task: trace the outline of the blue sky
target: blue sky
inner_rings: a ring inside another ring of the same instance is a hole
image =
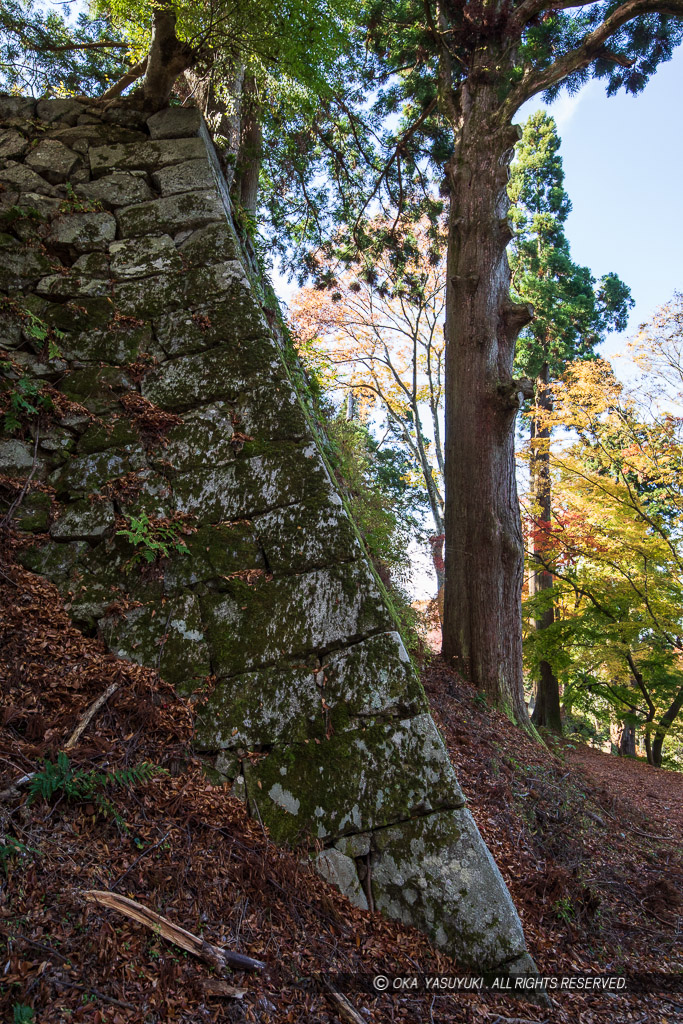
[[[600,82],[592,82],[572,98],[563,94],[549,109],[556,119],[561,140],[566,189],[574,206],[566,228],[574,259],[591,268],[596,277],[613,270],[630,286],[636,304],[626,333],[610,337],[601,351],[608,358],[626,346],[626,339],[657,308],[683,287],[683,117],[680,106],[683,95],[683,48],[679,48],[670,62],[661,66],[639,97],[622,94],[608,98]],[[532,100],[519,114],[522,122],[541,102]],[[629,372],[618,359],[614,369]]]

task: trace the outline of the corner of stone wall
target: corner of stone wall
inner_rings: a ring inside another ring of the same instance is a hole
[[[27,485],[15,522],[25,538],[23,563],[56,582],[77,625],[99,635],[117,655],[155,667],[184,693],[202,692],[195,742],[281,843],[315,847],[318,868],[359,906],[371,906],[427,931],[438,945],[468,964],[528,970],[523,932],[507,889],[475,826],[387,603],[332,478],[278,319],[276,300],[251,251],[238,238],[220,165],[200,115],[193,108],[171,108],[148,117],[124,104],[0,97],[0,249],[6,274],[0,329],[7,388],[29,388],[42,413],[8,423],[0,447],[6,505]],[[164,557],[147,559],[151,542],[162,540]]]

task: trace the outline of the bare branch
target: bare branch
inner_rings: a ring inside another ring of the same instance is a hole
[[[102,95],[101,99],[110,99],[119,97],[123,91],[144,75],[147,67],[147,56],[142,61],[132,67],[115,83],[106,90]]]

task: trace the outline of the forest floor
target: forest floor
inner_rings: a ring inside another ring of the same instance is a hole
[[[53,586],[13,564],[7,547],[0,568],[0,677],[3,698],[0,734],[0,1019],[41,1023],[148,1024],[155,1022],[365,1022],[621,1024],[676,1024],[683,1019],[683,990],[645,994],[552,994],[549,1006],[486,994],[435,996],[423,993],[379,996],[363,989],[362,979],[375,973],[456,972],[457,965],[433,949],[419,932],[356,909],[290,852],[276,848],[240,802],[208,782],[190,747],[192,710],[154,672],[119,660],[73,628]],[[508,884],[523,921],[529,947],[542,972],[683,973],[682,929],[683,921],[683,777],[562,743],[551,751],[528,740],[435,657],[424,668],[425,687],[478,824]],[[50,800],[27,798],[27,786],[12,788],[13,781],[55,759],[90,704],[112,684],[118,685],[70,752],[70,766],[88,781],[150,761],[169,772],[125,788],[109,784],[91,797],[69,799],[61,787]],[[266,961],[265,971],[221,978],[214,967],[188,955],[139,924],[85,900],[90,889],[114,891],[142,903],[209,942]],[[323,982],[338,973],[354,975],[357,983],[344,988],[351,1010]]]

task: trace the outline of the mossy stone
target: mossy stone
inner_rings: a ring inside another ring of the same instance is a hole
[[[183,261],[170,235],[163,234],[158,236],[150,236],[139,239],[113,242],[109,248],[112,276],[121,279],[140,278],[162,273],[173,273],[183,269]]]
[[[341,704],[351,716],[368,716],[386,714],[403,718],[417,714],[427,714],[429,709],[424,691],[398,633],[393,631],[376,635],[328,656],[318,676],[324,701],[333,709]],[[367,680],[372,680],[372,686],[367,686]]]
[[[16,556],[18,561],[26,568],[47,578],[62,588],[68,579],[75,565],[79,559],[88,549],[87,543],[81,541],[62,544],[49,543],[39,546],[25,548],[18,551]]]
[[[159,454],[166,467],[177,472],[185,472],[208,465],[216,467],[235,460],[235,452],[231,443],[233,432],[231,407],[224,403],[214,403],[185,414],[182,422],[171,429],[166,438],[166,442]]]
[[[58,518],[54,520],[50,529],[50,535],[54,540],[61,541],[83,540],[98,541],[109,533],[113,531],[115,519],[113,505],[107,501],[89,502],[85,500],[80,500],[66,507]]]
[[[45,309],[43,315],[47,323],[52,327],[64,332],[78,332],[102,328],[109,324],[114,314],[114,306],[110,297],[92,297],[80,295],[77,300],[64,303],[51,303]]]
[[[225,594],[207,594],[202,597],[207,636],[216,673],[220,678],[277,662],[281,659],[313,653],[390,628],[389,615],[366,567],[354,563],[291,577],[257,581],[253,585],[237,580],[227,583]]]
[[[158,668],[162,676],[182,693],[190,693],[211,671],[207,648],[204,638],[199,604],[195,595],[190,593],[164,601],[160,596],[120,616],[106,618],[101,621],[100,628],[105,641],[117,655],[140,664]]]
[[[107,296],[111,290],[111,285],[109,281],[75,273],[51,274],[41,279],[36,286],[36,292],[40,295],[50,298],[63,298],[98,297]]]
[[[228,519],[248,518],[275,508],[317,498],[321,500],[329,491],[329,482],[319,463],[308,461],[305,449],[274,442],[273,447],[279,446],[280,450],[259,457],[240,460],[214,468],[208,468],[178,475],[172,480],[177,510],[193,515],[201,522],[217,522]]]
[[[29,491],[25,496],[15,515],[15,523],[20,530],[27,532],[45,532],[48,527],[52,501],[50,495],[41,491]]]
[[[89,252],[95,250],[106,250],[116,235],[116,222],[112,214],[105,212],[86,212],[84,213],[64,214],[52,221],[47,237],[47,244],[57,247],[64,247],[77,252]]]
[[[210,190],[215,191],[215,182],[209,165],[205,157],[160,169],[152,174],[152,181],[163,197],[201,190]]]
[[[110,450],[74,458],[50,477],[52,484],[60,494],[86,495],[99,493],[108,481],[116,479],[145,466],[145,452],[140,446],[131,445],[119,450]]]
[[[178,231],[201,227],[217,220],[225,213],[221,200],[213,189],[207,189],[200,191],[190,191],[119,209],[115,212],[121,237],[138,237],[162,233],[174,234]]]
[[[329,504],[329,500],[298,504],[276,509],[254,519],[254,524],[271,570],[275,572],[301,572],[342,562],[355,560],[362,557],[361,549],[352,526],[343,507]]]
[[[232,227],[223,216],[220,220],[196,230],[192,234],[180,247],[181,252],[190,263],[200,266],[206,266],[216,263],[240,259],[240,252],[239,245]]]
[[[186,139],[153,141],[92,147],[89,152],[91,171],[96,178],[113,170],[154,170],[159,167],[205,156],[207,150],[201,138]]]
[[[171,560],[165,566],[165,592],[173,592],[179,589],[211,581],[213,589],[220,591],[230,586],[232,574],[254,569],[265,570],[265,560],[251,524],[244,522],[234,524],[226,523],[201,527],[183,538],[190,556]]]
[[[116,283],[113,288],[113,301],[118,312],[125,316],[146,320],[156,318],[169,309],[175,309],[183,304],[184,274],[177,272],[173,274],[158,274],[152,277],[137,279]]]
[[[78,455],[92,454],[115,448],[138,444],[140,437],[128,419],[121,415],[116,418],[108,418],[106,422],[93,421],[78,442]]]
[[[483,970],[490,970],[525,953],[525,942],[520,922],[504,882],[467,809],[456,809],[403,822],[374,834],[373,839],[372,887],[375,906],[385,914],[426,931],[437,945],[462,963]]]
[[[271,343],[260,339],[252,343],[211,349],[207,352],[170,359],[160,367],[147,374],[142,384],[143,395],[162,408],[173,411],[185,411],[203,403],[208,403],[218,400],[230,401],[239,397],[243,392],[260,384],[266,375],[274,377],[283,370]]]
[[[10,236],[2,234],[0,238],[0,258],[2,262],[4,287],[10,289],[15,288],[28,289],[48,274],[51,269],[51,263],[48,257],[40,251],[26,247]]]
[[[143,177],[139,177],[127,172],[116,172],[91,182],[80,184],[74,189],[77,195],[99,202],[108,209],[146,202],[152,199],[154,194]]]
[[[281,665],[237,676],[219,683],[197,713],[195,743],[203,750],[225,749],[249,751],[280,742],[292,743],[301,742],[309,735],[314,735],[317,722],[319,734],[324,728],[320,695],[315,684],[315,665]]]
[[[125,321],[118,321],[109,329],[86,330],[68,334],[62,344],[63,350],[70,358],[85,361],[102,361],[116,365],[125,365],[133,362],[143,353],[151,353],[155,346],[152,338],[151,325],[147,323],[129,323]]]
[[[258,307],[254,305],[251,294],[245,289],[243,280],[236,275],[229,284],[220,302],[208,304],[204,301],[196,304],[194,311],[186,310],[160,316],[155,324],[156,334],[160,344],[168,356],[184,355],[209,349],[219,345],[237,345],[246,349],[244,342],[251,337],[256,338],[264,334],[264,325]],[[203,290],[194,294],[205,299],[207,292]]]
[[[91,366],[72,371],[66,375],[60,385],[60,389],[67,398],[82,405],[97,417],[103,415],[114,409],[119,409],[118,392],[130,390],[133,384],[121,369],[107,366]]]
[[[267,757],[253,764],[245,763],[244,770],[250,806],[256,807],[276,842],[295,844],[309,838],[330,841],[343,835],[380,829],[411,816],[464,805],[464,799],[442,743],[430,715],[389,723],[375,720],[332,733],[329,739],[277,746]]]
[[[271,381],[268,387],[261,386],[239,396],[234,404],[236,424],[243,433],[260,439],[275,440],[298,440],[310,437],[310,431],[297,396],[288,380]]]

